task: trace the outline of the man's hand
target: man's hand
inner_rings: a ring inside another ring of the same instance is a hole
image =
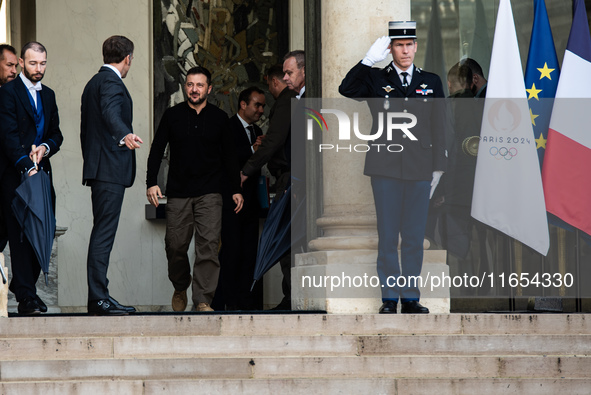
[[[445,202],[445,196],[440,196],[433,200],[432,207],[434,208],[438,208],[442,206]]]
[[[258,148],[259,148],[262,143],[262,141],[265,137],[265,135],[260,135],[262,136],[258,136],[255,142],[252,146],[254,151],[256,152]]]
[[[433,174],[432,183],[431,181],[430,199],[431,199],[438,184],[444,172],[442,171],[434,171]]]
[[[363,64],[370,67],[379,62],[385,60],[390,52],[390,46],[391,40],[387,35],[382,37],[378,38],[369,50],[362,61],[362,65]]]
[[[158,198],[162,198],[163,196],[160,189],[158,185],[156,185],[147,189],[147,198],[150,204],[151,204],[155,207],[158,207],[159,203]]]
[[[138,149],[143,142],[140,137],[132,133],[127,134],[124,139],[124,144],[131,150]]]
[[[241,210],[243,206],[244,200],[241,194],[234,194],[232,197],[233,200],[236,205],[236,208],[234,209],[235,213],[237,213]]]
[[[43,158],[45,154],[46,150],[46,146],[42,145],[38,146],[32,145],[32,146],[31,150],[29,154],[29,158],[36,164],[39,164]]]
[[[241,170],[240,175],[241,180],[240,187],[242,188],[244,183],[248,178],[248,176],[244,175],[242,171]]]

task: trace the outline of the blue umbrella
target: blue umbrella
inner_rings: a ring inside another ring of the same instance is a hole
[[[27,238],[35,253],[39,263],[45,275],[45,282],[48,283],[48,273],[52,247],[54,239],[56,224],[51,195],[51,184],[48,174],[41,170],[31,176],[25,176],[24,180],[21,184],[15,191],[15,197],[12,203],[12,208],[17,220],[21,227],[23,233]]]
[[[255,267],[253,286],[272,267],[284,256],[291,250],[292,243],[296,243],[303,238],[305,231],[305,199],[301,199],[297,204],[292,214],[291,205],[292,202],[291,185],[281,198],[271,204],[261,235]]]

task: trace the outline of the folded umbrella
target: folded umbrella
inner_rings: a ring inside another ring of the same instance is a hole
[[[45,276],[46,286],[48,282],[48,274],[50,257],[55,234],[56,222],[52,204],[51,191],[51,183],[48,175],[42,169],[32,176],[25,176],[24,180],[21,184],[15,191],[15,197],[12,203],[12,209],[22,229],[22,235],[26,236],[34,251]]]
[[[305,233],[304,225],[305,205],[305,199],[301,199],[296,205],[295,209],[291,210],[292,199],[290,186],[282,197],[272,203],[269,210],[262,232],[258,249],[252,288],[256,282],[283,257],[290,251],[292,244],[298,243],[303,237]]]

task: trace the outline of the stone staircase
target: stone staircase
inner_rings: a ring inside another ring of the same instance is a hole
[[[347,315],[295,314],[239,315],[186,314],[182,315],[139,315],[123,317],[43,316],[33,318],[15,317],[0,319],[0,394],[160,394],[164,393],[233,394],[506,394],[591,394],[591,316],[582,314],[566,315],[491,315]]]

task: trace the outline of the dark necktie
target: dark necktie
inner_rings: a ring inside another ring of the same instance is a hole
[[[245,128],[248,130],[250,142],[252,146],[254,144],[256,140],[256,136],[254,131],[254,127],[251,125],[250,125]]]
[[[407,77],[410,74],[406,72],[402,72],[399,74],[403,76],[402,86],[404,89],[405,94],[409,85]]]

